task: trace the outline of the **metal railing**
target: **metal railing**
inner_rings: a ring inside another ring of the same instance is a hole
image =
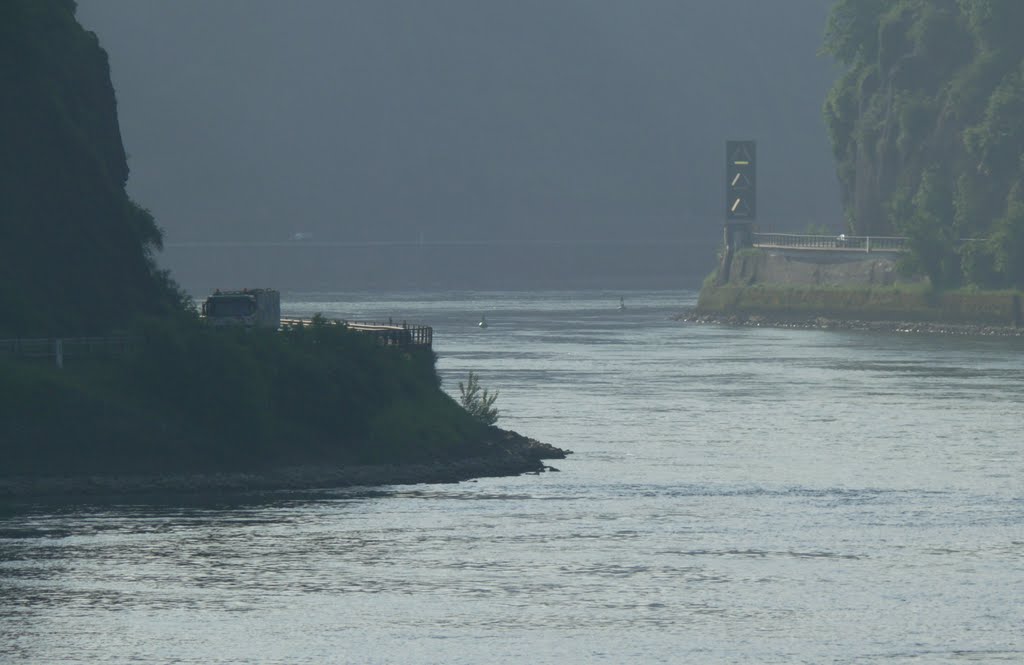
[[[80,358],[88,356],[107,356],[124,355],[134,350],[139,338],[127,336],[112,336],[108,337],[45,338],[24,338],[0,339],[0,354],[16,358],[53,360],[58,367],[62,367],[66,358]]]
[[[63,368],[66,359],[77,359],[87,357],[108,357],[126,355],[136,349],[141,338],[130,336],[95,336],[67,338],[16,338],[0,339],[0,355],[20,359],[53,361],[58,368]],[[432,327],[420,325],[356,322],[333,319],[324,319],[325,324],[343,326],[353,331],[372,336],[382,346],[421,348],[432,348]],[[313,319],[281,319],[282,327],[312,325]]]
[[[422,348],[432,348],[432,327],[423,325],[411,325],[404,322],[400,324],[371,322],[355,322],[339,319],[323,319],[323,324],[344,327],[349,330],[372,336],[381,346],[388,346]],[[314,319],[288,318],[281,318],[282,328],[297,326],[308,326],[313,324]]]
[[[874,236],[849,236],[842,234],[835,236],[789,234],[775,233],[753,233],[753,246],[767,248],[873,252],[907,252],[907,239],[902,237]]]

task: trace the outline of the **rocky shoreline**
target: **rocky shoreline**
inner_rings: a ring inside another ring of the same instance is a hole
[[[910,321],[880,321],[836,319],[827,317],[815,316],[745,314],[741,313],[719,314],[700,313],[696,310],[687,310],[673,317],[677,321],[699,324],[716,324],[733,326],[803,329],[872,331],[883,332],[977,336],[1024,337],[1024,328],[1009,326],[1001,326]]]
[[[53,476],[43,475],[0,477],[0,499],[27,498],[49,496],[87,496],[120,495],[327,489],[332,488],[431,483],[454,483],[476,478],[509,476],[558,470],[545,464],[543,460],[562,459],[572,453],[507,430],[497,430],[498,436],[483,444],[489,453],[478,457],[419,463],[346,466],[306,464],[259,471],[180,473],[92,474]]]

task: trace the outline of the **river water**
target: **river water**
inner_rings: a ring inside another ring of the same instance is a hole
[[[7,503],[0,513],[0,663],[69,663],[973,663],[1024,662],[1024,341],[1017,339],[698,326],[673,322],[670,315],[695,301],[695,292],[540,292],[536,293],[299,294],[286,297],[284,314],[418,322],[433,324],[440,371],[449,392],[473,369],[485,387],[499,390],[500,424],[576,453],[552,464],[561,472],[456,484],[190,497],[113,498],[73,504],[56,500]]]

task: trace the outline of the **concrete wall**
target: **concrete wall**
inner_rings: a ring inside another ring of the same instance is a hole
[[[841,319],[959,323],[1004,326],[1024,325],[1024,300],[1018,292],[935,292],[930,289],[926,278],[908,279],[898,275],[896,254],[837,251],[781,250],[746,249],[733,256],[728,283],[718,285],[707,285],[702,289],[697,308],[699,314],[757,314],[782,317],[824,317]]]
[[[910,279],[898,276],[897,267],[898,253],[871,253],[835,250],[805,250],[755,249],[740,251],[733,259],[729,281],[730,285],[778,284],[793,286],[847,287],[854,286],[892,286],[897,283],[922,283],[926,278]]]

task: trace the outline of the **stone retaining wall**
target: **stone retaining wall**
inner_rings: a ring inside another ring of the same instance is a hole
[[[1024,304],[1019,292],[932,292],[925,278],[908,280],[898,275],[896,254],[871,254],[860,252],[759,249],[748,249],[737,253],[732,262],[729,281],[723,285],[705,287],[701,292],[696,314],[741,314],[815,316],[856,320],[939,322],[1004,326],[1024,326]]]
[[[892,286],[898,283],[925,283],[926,278],[909,279],[898,276],[897,267],[898,253],[870,253],[851,251],[824,251],[789,249],[749,249],[738,252],[734,258],[730,274],[729,284],[738,285],[762,284],[766,283],[796,286]]]

